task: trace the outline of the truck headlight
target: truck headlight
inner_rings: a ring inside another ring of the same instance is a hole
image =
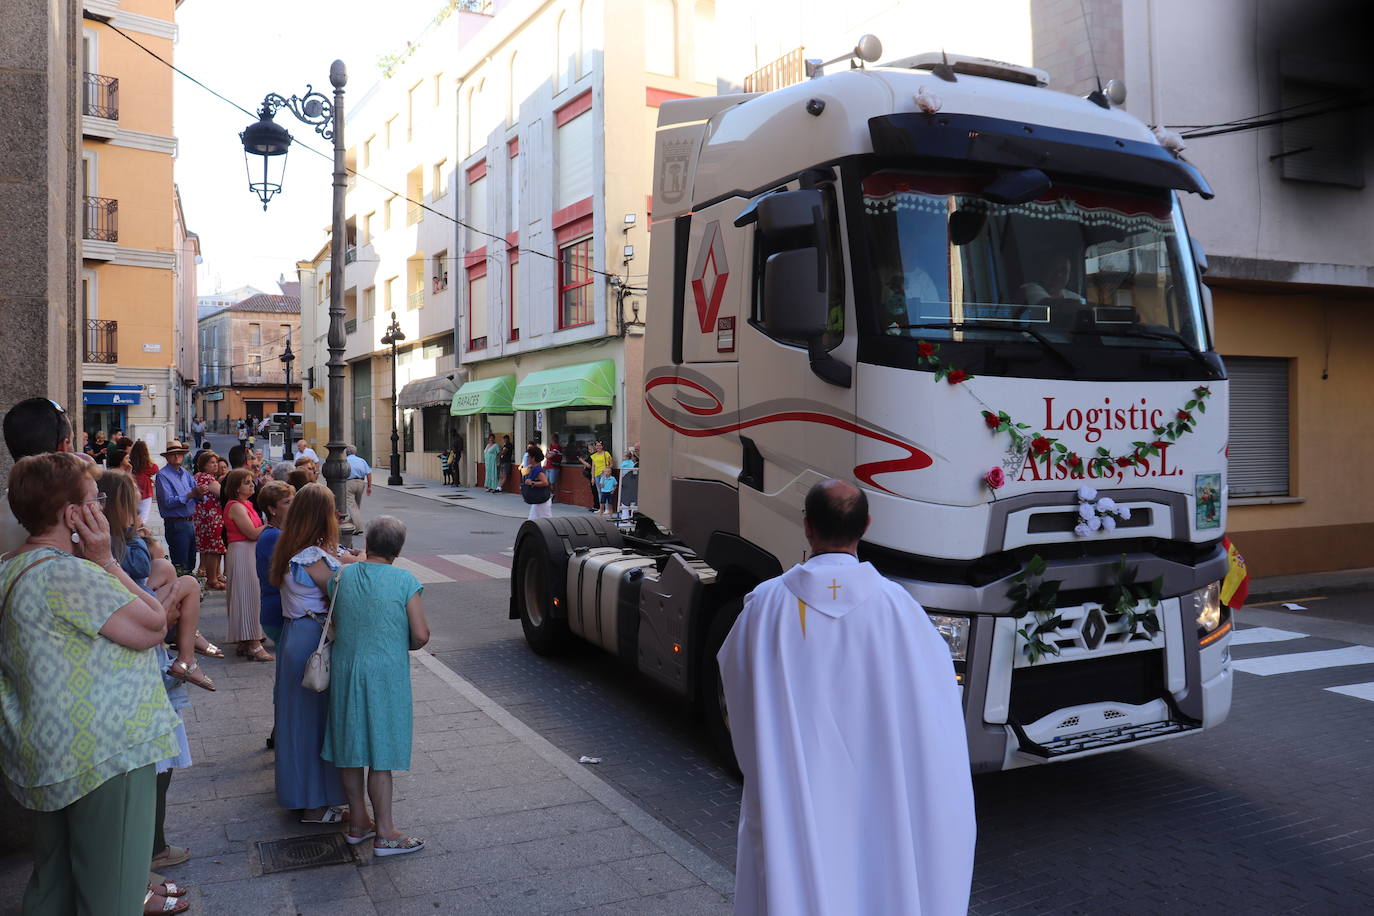
[[[1220,597],[1220,583],[1212,583],[1192,593],[1197,611],[1196,622],[1199,629],[1199,635],[1203,636],[1217,629],[1223,623],[1223,615]]]
[[[966,661],[968,639],[971,623],[969,618],[932,613],[928,616],[938,632],[945,641],[950,651],[951,657],[956,664],[956,670]]]

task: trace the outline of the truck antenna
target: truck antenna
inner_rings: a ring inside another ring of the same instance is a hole
[[[1095,49],[1086,7],[1086,0],[1079,0],[1082,21],[1084,26],[1085,36],[1089,50],[1097,88],[1087,96],[1087,99],[1105,109],[1110,109],[1111,104],[1103,88],[1100,71],[1095,54]]]

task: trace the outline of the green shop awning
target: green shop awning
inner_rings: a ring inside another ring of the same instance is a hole
[[[601,360],[534,372],[526,376],[516,388],[512,404],[516,410],[535,410],[571,406],[615,406],[615,363],[611,360]]]
[[[512,397],[516,390],[515,375],[505,375],[492,378],[473,380],[464,383],[454,394],[451,403],[451,415],[458,416],[480,413],[513,413]]]

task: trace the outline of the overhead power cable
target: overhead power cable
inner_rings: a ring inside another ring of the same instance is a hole
[[[364,180],[402,200],[481,236],[504,243],[507,237],[474,226],[462,220],[433,208],[421,200],[416,200],[380,181],[355,169],[345,167],[346,173]],[[259,116],[175,65],[113,24],[106,22],[109,28],[165,66],[249,117],[255,118]],[[559,255],[518,245],[514,250],[558,262],[562,260]],[[296,144],[332,163],[334,157],[332,152],[325,152],[296,139]],[[587,266],[582,269],[589,273],[611,278],[623,279],[620,275]],[[625,287],[634,292],[644,293],[646,289]]]

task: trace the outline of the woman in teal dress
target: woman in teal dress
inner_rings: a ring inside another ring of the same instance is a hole
[[[409,770],[412,732],[412,706],[408,649],[419,649],[428,642],[429,632],[421,600],[422,585],[411,572],[391,565],[401,552],[407,532],[404,524],[392,516],[379,516],[367,528],[365,561],[348,566],[339,576],[333,608],[335,639],[332,649],[328,715],[321,757],[337,766],[350,809],[349,842],[356,845],[372,837],[376,856],[405,854],[423,848],[423,841],[397,831],[392,819],[392,770]],[[373,821],[368,820],[364,787],[364,767],[371,771],[366,775],[366,793],[373,805]]]
[[[500,486],[498,480],[498,460],[500,449],[495,434],[491,432],[487,438],[486,446],[483,452],[483,460],[485,468],[485,487],[488,492],[496,493],[500,491]]]

